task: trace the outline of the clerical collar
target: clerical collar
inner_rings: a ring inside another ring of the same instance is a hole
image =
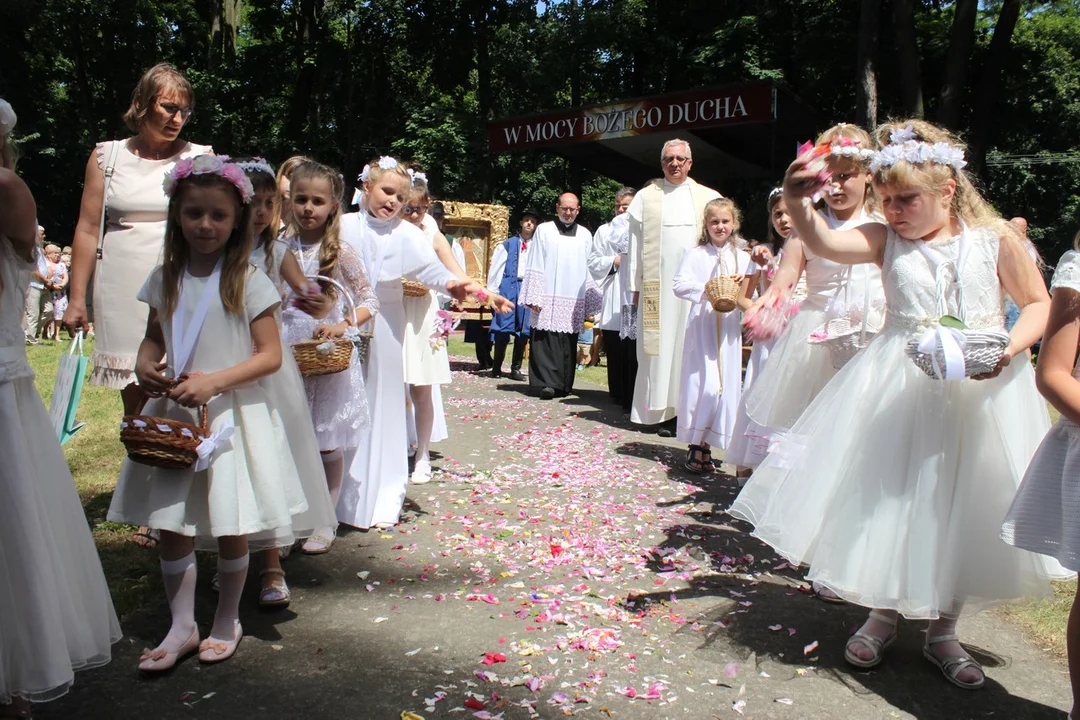
[[[566,236],[576,236],[577,223],[576,220],[569,224],[564,224],[560,219],[556,218],[554,222],[560,234]]]

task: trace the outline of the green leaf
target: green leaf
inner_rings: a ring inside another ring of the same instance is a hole
[[[962,322],[959,318],[949,315],[943,315],[939,321],[942,326],[963,330],[967,328],[966,324]]]

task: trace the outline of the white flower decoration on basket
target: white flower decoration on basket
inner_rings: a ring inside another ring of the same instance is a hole
[[[905,349],[907,356],[932,379],[959,380],[992,372],[1002,357],[1009,341],[1009,334],[999,328],[978,330],[969,329],[959,320],[951,316],[943,316],[940,321],[909,340]]]

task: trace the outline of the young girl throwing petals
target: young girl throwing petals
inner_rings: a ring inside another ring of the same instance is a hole
[[[801,303],[799,312],[788,324],[770,352],[770,360],[746,397],[746,409],[751,420],[772,430],[785,430],[791,427],[811,401],[836,373],[829,350],[823,345],[809,342],[810,335],[830,317],[843,312],[848,302],[861,312],[867,298],[871,307],[880,308],[884,303],[880,268],[872,264],[851,264],[831,260],[815,253],[795,236],[784,241],[784,251],[771,285],[749,313],[783,295],[791,293],[801,275],[805,274],[807,296]],[[872,191],[865,156],[857,151],[871,148],[872,142],[867,132],[854,125],[840,124],[820,135],[816,144],[832,143],[833,150],[827,161],[832,177],[820,212],[832,229],[849,230],[873,220]]]
[[[296,538],[309,538],[325,528],[336,526],[334,505],[327,485],[318,443],[314,432],[304,384],[289,346],[283,346],[282,369],[261,381],[286,428],[289,445],[301,477],[308,510],[293,517],[291,532],[280,538],[279,547],[263,549],[262,587],[259,594],[259,604],[263,607],[285,607],[290,603],[291,594],[281,567],[279,548],[286,554]],[[280,212],[274,171],[263,159],[236,160],[253,185],[252,220],[255,247],[251,259],[252,264],[267,274],[281,292],[291,287],[304,302],[299,308],[317,317],[325,316],[332,307],[319,292],[317,285],[305,278],[297,260],[284,241],[276,239],[275,229]],[[280,328],[283,320],[280,311],[274,314]],[[308,295],[310,285],[315,295]]]
[[[949,133],[924,121],[886,125],[878,131],[884,147],[870,159],[874,183],[888,224],[869,223],[850,231],[836,231],[805,201],[820,189],[815,170],[804,155],[791,164],[785,180],[785,196],[798,236],[816,255],[852,263],[872,262],[882,266],[888,311],[883,330],[830,381],[748,482],[729,512],[754,523],[756,534],[792,562],[809,564],[809,576],[851,602],[874,608],[868,620],[846,645],[845,659],[861,669],[877,666],[894,640],[898,615],[930,621],[923,653],[956,686],[974,690],[984,685],[983,669],[962,648],[955,633],[958,613],[1005,600],[1049,592],[1049,576],[1064,574],[1056,564],[998,541],[1000,526],[1026,466],[1048,426],[1047,408],[1037,393],[1027,351],[1045,328],[1049,299],[1039,271],[1018,238],[978,194],[964,171],[964,150]],[[1023,310],[994,371],[966,380],[963,361],[950,360],[949,381],[931,378],[905,354],[912,339],[945,347],[940,319],[954,315],[972,329],[1003,329],[1002,296],[1006,290]]]
[[[108,515],[109,520],[159,529],[162,569],[172,620],[170,632],[158,647],[141,655],[139,668],[146,672],[162,672],[195,650],[204,664],[230,659],[243,635],[237,611],[247,572],[249,548],[274,544],[264,539],[289,530],[293,516],[307,507],[284,425],[259,381],[281,368],[282,347],[274,315],[281,300],[270,279],[249,264],[251,242],[250,205],[253,191],[241,168],[205,154],[179,163],[166,177],[165,192],[170,198],[162,264],[153,271],[137,296],[151,307],[146,332],[137,356],[136,373],[141,387],[151,398],[143,413],[197,424],[198,407],[208,406],[210,453],[185,470],[160,469],[125,460]],[[196,542],[218,549],[219,599],[210,636],[200,643],[194,612],[196,565],[193,549]]]
[[[1043,440],[1030,464],[1003,525],[1002,538],[1011,545],[1054,558],[1070,571],[1080,571],[1080,526],[1076,514],[1080,475],[1077,440],[1080,436],[1080,365],[1076,361],[1080,336],[1080,233],[1074,239],[1074,249],[1066,253],[1059,262],[1051,284],[1052,297],[1047,328],[1041,344],[1036,371],[1036,382],[1041,392],[1062,415]],[[1074,703],[1070,717],[1076,717],[1076,703],[1080,695],[1080,591],[1070,611],[1067,633],[1068,656]]]
[[[740,228],[741,216],[736,205],[727,198],[711,200],[704,208],[703,231],[698,245],[686,251],[672,281],[675,295],[692,303],[686,329],[681,367],[677,431],[677,438],[689,445],[685,466],[695,474],[713,470],[711,447],[726,448],[730,441],[741,393],[742,357],[742,310],[750,308],[752,291],[748,276],[751,264],[750,254],[736,246],[735,235]],[[738,309],[721,314],[714,309],[706,291],[706,284],[714,277],[730,276],[739,284]]]
[[[305,161],[295,168],[291,182],[291,221],[287,233],[287,241],[305,276],[331,277],[344,287],[356,304],[356,315],[352,315],[348,301],[334,285],[322,281],[323,292],[335,299],[335,307],[325,319],[314,318],[297,307],[287,307],[284,312],[284,336],[290,344],[317,338],[332,339],[343,337],[348,329],[367,323],[378,310],[379,304],[365,270],[361,256],[351,245],[342,242],[340,225],[341,203],[344,187],[341,177],[336,171],[314,161]],[[305,378],[310,415],[322,454],[326,481],[332,502],[336,505],[341,492],[345,466],[344,452],[357,446],[371,419],[362,363],[354,350],[351,366],[342,372]],[[336,522],[316,531],[301,548],[306,554],[322,554],[330,549],[336,536]]]

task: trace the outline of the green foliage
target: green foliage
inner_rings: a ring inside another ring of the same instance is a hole
[[[171,61],[187,73],[197,90],[197,111],[184,136],[232,154],[262,154],[277,162],[297,152],[309,153],[337,167],[351,180],[365,161],[391,151],[425,165],[436,195],[461,200],[503,202],[518,210],[529,203],[550,214],[559,192],[581,186],[586,224],[594,227],[608,218],[616,181],[583,171],[551,152],[488,153],[487,122],[498,117],[756,79],[783,82],[817,111],[822,127],[855,117],[855,69],[860,5],[849,0],[686,0],[680,3],[638,0],[298,0],[27,0],[0,3],[0,41],[6,60],[0,67],[0,92],[19,112],[20,170],[35,192],[42,221],[53,238],[69,237],[77,216],[83,170],[96,141],[128,135],[120,119],[139,74],[156,61]],[[1004,214],[1026,214],[1032,235],[1051,262],[1069,242],[1080,205],[1080,163],[1055,161],[1080,150],[1080,11],[1075,2],[1026,2],[1013,37],[988,147],[992,161],[983,179],[992,201]],[[927,115],[933,117],[949,42],[953,2],[914,1]],[[880,31],[879,117],[898,115],[900,91],[890,10],[884,6]],[[977,85],[1002,2],[981,3],[960,131],[970,123]],[[761,203],[767,182],[732,182],[720,189],[747,207],[749,233],[765,230]],[[992,163],[1018,154],[1055,162]],[[216,13],[222,30],[212,38]]]

